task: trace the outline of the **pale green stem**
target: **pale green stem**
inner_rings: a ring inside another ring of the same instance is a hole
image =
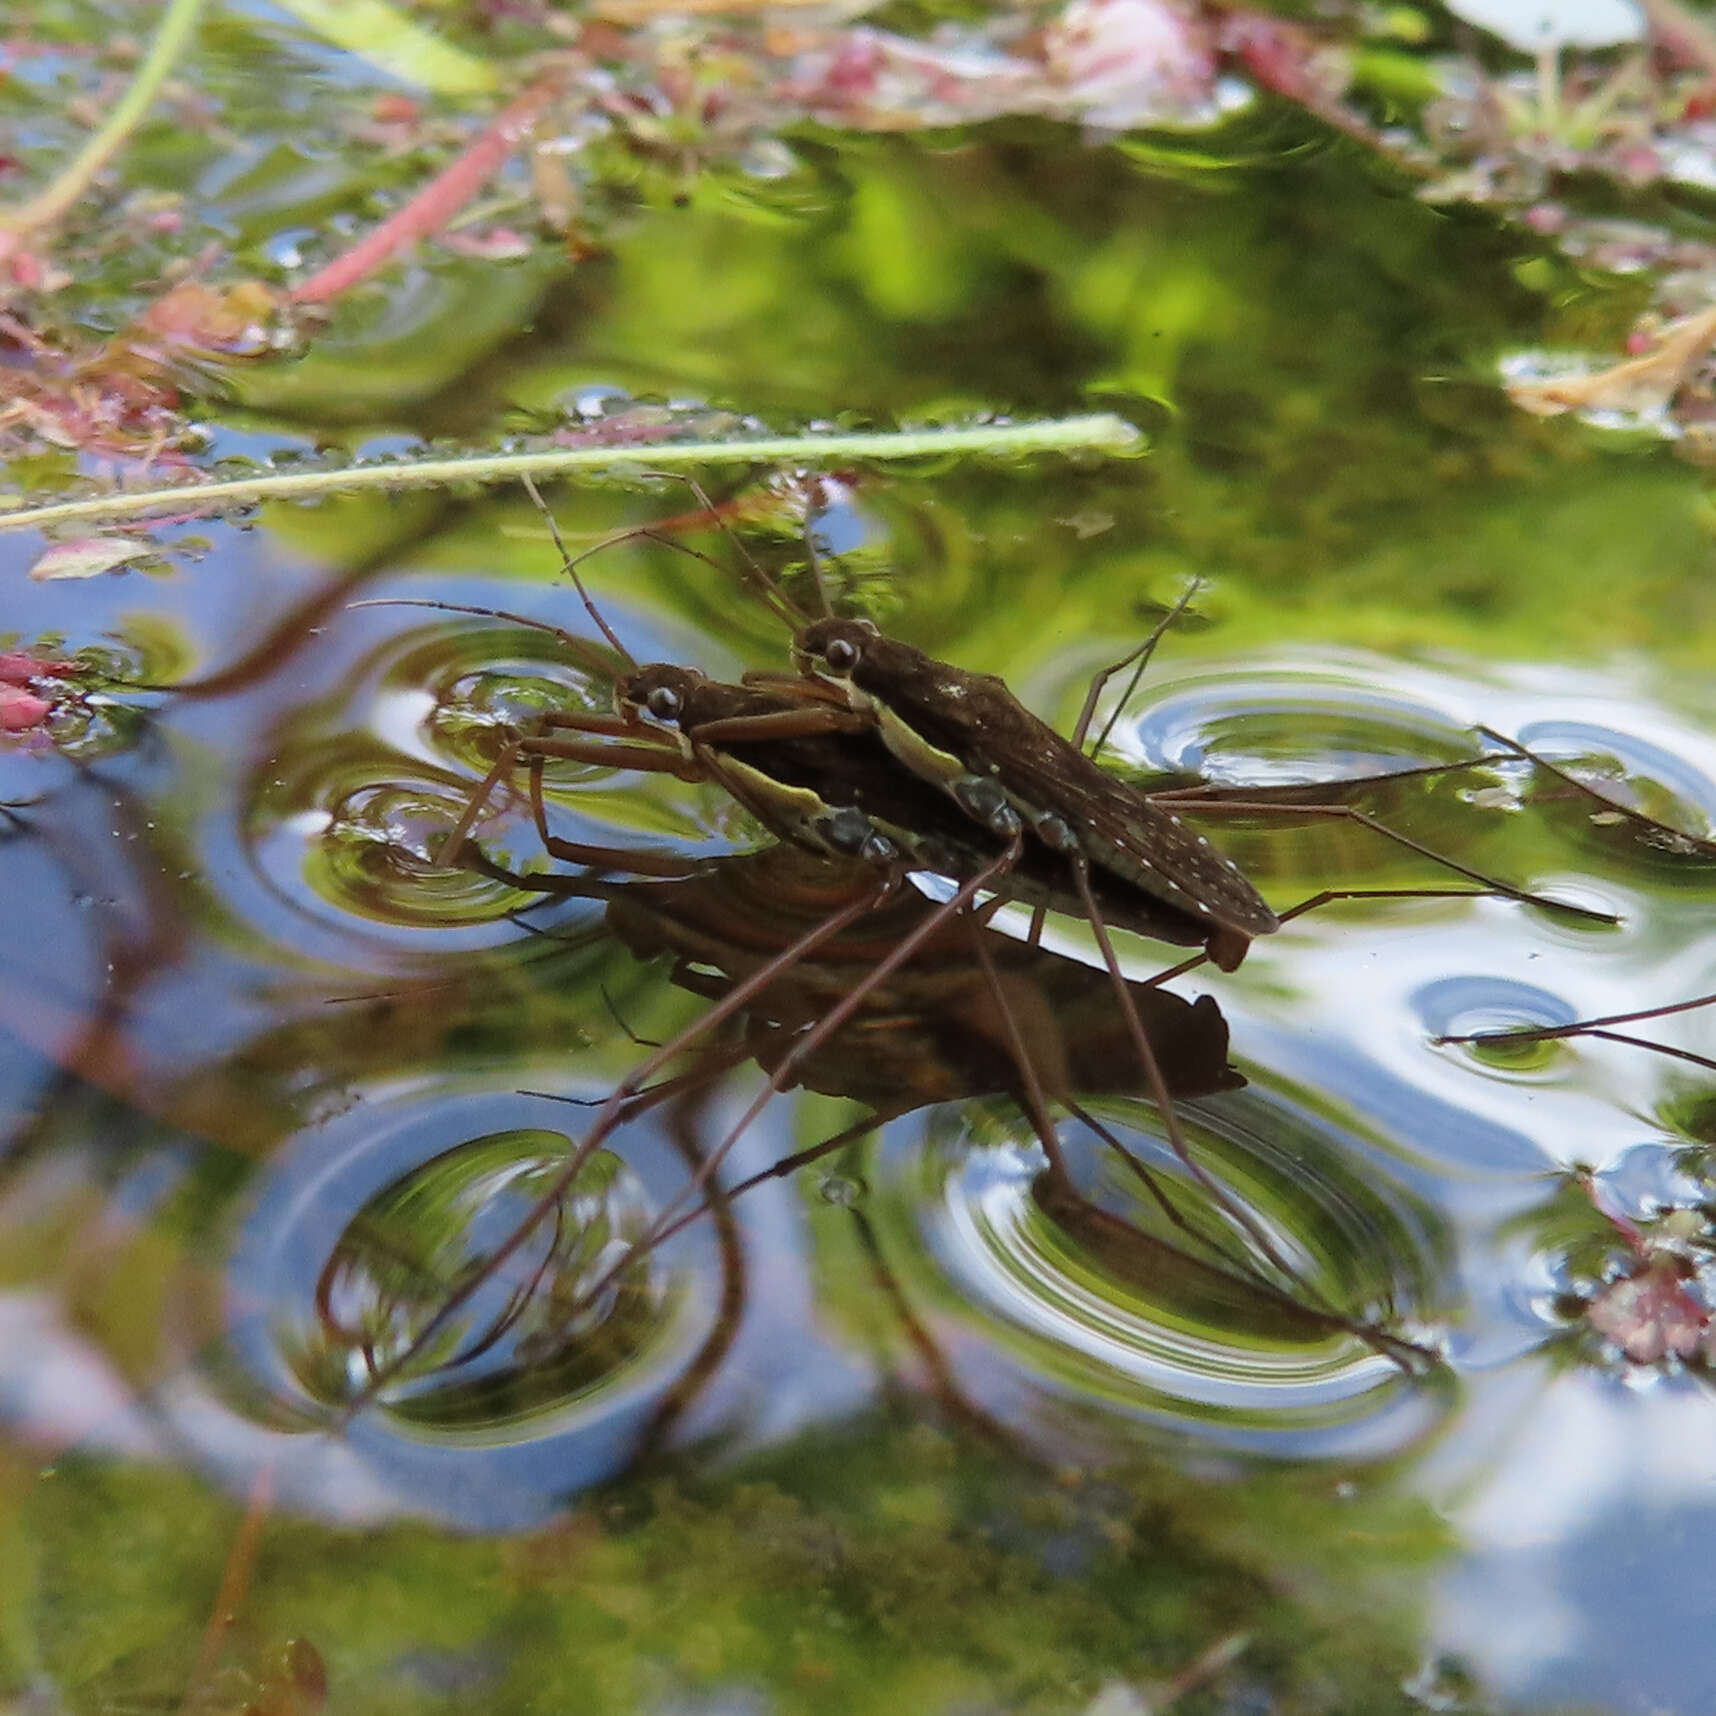
[[[444,41],[383,0],[274,0],[275,4],[334,45],[389,74],[443,95],[466,95],[493,91],[502,80],[499,68]]]
[[[1558,42],[1546,42],[1538,48],[1536,67],[1541,134],[1553,140],[1561,135],[1560,69],[1560,46]]]
[[[53,224],[77,202],[147,112],[192,35],[203,0],[170,0],[157,34],[134,79],[106,121],[79,153],[41,193],[10,213],[0,209],[0,230],[23,232]]]
[[[1048,451],[1120,454],[1138,450],[1143,443],[1139,430],[1116,415],[1100,414],[1059,420],[940,429],[791,435],[743,440],[676,443],[650,447],[596,447],[455,458],[274,475],[111,494],[0,513],[0,533],[93,519],[114,520],[162,512],[194,514],[213,509],[249,507],[270,500],[301,500],[357,490],[393,491],[455,483],[493,483],[525,477],[549,478],[583,472],[665,470],[712,464],[838,463],[853,460],[900,460],[956,454],[1003,456]]]

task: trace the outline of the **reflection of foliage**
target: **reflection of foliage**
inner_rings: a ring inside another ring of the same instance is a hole
[[[1634,467],[1595,487],[1582,442],[1518,420],[1484,375],[1495,350],[1540,339],[1544,305],[1593,292],[1549,263],[1518,268],[1519,239],[1415,205],[1341,155],[1301,156],[1292,175],[1255,171],[1317,135],[1306,121],[1260,107],[1186,142],[1153,141],[1146,170],[1041,130],[974,138],[932,153],[898,138],[794,143],[749,174],[730,159],[695,176],[689,206],[643,210],[619,182],[628,145],[609,133],[571,159],[608,254],[569,272],[541,248],[524,263],[438,253],[386,300],[354,302],[300,362],[249,369],[233,383],[264,420],[490,437],[523,405],[540,429],[586,388],[699,397],[778,419],[842,412],[867,420],[976,410],[1059,411],[1090,397],[1169,406],[1156,461],[1117,480],[1095,480],[1082,517],[1107,519],[1107,541],[1056,533],[973,484],[950,497],[995,548],[1028,527],[1047,587],[1090,565],[1092,590],[1193,566],[1243,574],[1229,618],[1267,636],[1284,604],[1326,635],[1537,650],[1610,641],[1614,579],[1651,580],[1619,620],[1637,635],[1671,612],[1677,649],[1701,649],[1713,618],[1693,585],[1703,541],[1680,484]],[[316,79],[240,83],[237,67],[294,63],[253,25],[223,18],[219,52],[197,67],[216,109],[243,89],[253,165],[174,217],[238,232],[247,252],[404,187],[449,134],[421,115],[306,114]],[[167,166],[176,186],[194,181],[211,145],[182,126],[169,149],[153,124],[134,164],[136,205]],[[333,125],[368,139],[338,163],[303,153],[302,138]],[[114,296],[135,245],[78,282]],[[1395,593],[1410,583],[1416,595],[1408,629]]]
[[[1197,569],[1219,575],[1206,603],[1216,649],[1301,639],[1534,657],[1644,643],[1706,668],[1716,650],[1708,534],[1693,475],[1651,455],[1608,460],[1577,425],[1525,419],[1490,384],[1494,352],[1542,340],[1545,321],[1587,340],[1636,307],[1638,288],[1604,284],[1612,249],[1587,267],[1478,213],[1434,209],[1290,108],[1257,107],[1188,142],[1167,134],[1106,149],[1034,120],[920,140],[798,131],[747,161],[692,65],[656,123],[602,136],[579,158],[576,260],[532,239],[486,250],[476,229],[397,267],[385,292],[349,298],[296,362],[259,362],[199,406],[227,430],[341,445],[405,432],[484,446],[513,431],[588,435],[679,421],[656,395],[778,422],[843,415],[859,423],[1111,405],[1152,426],[1152,458],[1071,469],[941,469],[883,487],[855,473],[867,584],[894,573],[876,608],[952,658],[1022,676],[1070,637],[1105,646]],[[1075,1710],[1112,1677],[1160,1681],[1236,1632],[1250,1639],[1223,1689],[1283,1713],[1407,1710],[1423,1576],[1448,1545],[1437,1525],[1361,1473],[1346,1497],[1331,1465],[1199,1481],[1137,1455],[1101,1483],[1054,1483],[933,1428],[872,1418],[727,1471],[619,1487],[537,1536],[499,1545],[399,1527],[362,1536],[276,1521],[232,1654],[258,1662],[294,1635],[315,1641],[343,1709],[626,1710],[760,1688],[781,1711]],[[402,200],[466,137],[466,122],[317,74],[261,25],[223,7],[192,77],[139,139],[109,202],[68,234],[86,268],[31,300],[36,362],[74,408],[78,352],[108,361],[131,445],[148,451],[178,419],[173,388],[210,385],[137,349],[134,333],[180,257],[218,240],[238,270],[270,276],[353,217]],[[290,917],[223,931],[230,968],[172,992],[167,1007],[296,1008],[297,1017],[232,1054],[185,1055],[163,1100],[227,1149],[265,1151],[371,1070],[579,1053],[593,1081],[636,1061],[595,1001],[606,979],[631,1025],[664,1036],[690,1011],[605,946],[475,957],[458,981],[337,1008],[277,993]],[[0,1473],[0,1700],[53,1686],[72,1709],[179,1701],[234,1525],[228,1509],[182,1475],[64,1461],[50,1482],[20,1464]],[[415,574],[546,579],[553,555],[501,533],[526,515],[508,501],[426,510],[370,497],[267,518],[275,549],[370,573],[411,528]],[[1452,783],[1393,789],[1376,808],[1510,875],[1560,867],[1683,892],[1701,877],[1586,811],[1473,803]],[[700,621],[704,667],[782,663],[780,630],[706,568],[639,544],[591,567],[641,631],[676,645]],[[1571,1186],[1532,1236],[1582,1277],[1579,1319],[1617,1282],[1679,1288],[1669,1223],[1641,1251]],[[1272,892],[1309,876],[1390,879],[1356,838],[1232,833]],[[266,655],[270,750],[258,778],[295,784],[313,715],[356,725],[294,690],[296,635]],[[555,498],[576,536],[687,506],[683,492],[620,483]],[[160,334],[253,349],[251,299],[183,294]],[[1442,1272],[1444,1240],[1413,1204],[1383,1206],[1376,1246]],[[30,172],[75,129],[23,78],[0,83],[0,119],[31,112]],[[106,1247],[98,1256],[137,1350],[153,1354],[166,1313]],[[192,1189],[214,1211],[251,1164],[210,1149]],[[12,469],[29,489],[70,480],[73,450],[49,444]],[[833,1284],[840,1317],[890,1315],[855,1267]],[[132,8],[47,2],[92,40]],[[514,179],[473,220],[489,228],[535,209]],[[220,121],[242,111],[247,155],[230,157]],[[1685,1131],[1709,1135],[1708,1104],[1686,1099]],[[481,708],[459,757],[480,767]]]
[[[838,1436],[800,1440],[720,1480],[662,1481],[615,1507],[600,1504],[514,1542],[429,1536],[406,1526],[355,1535],[292,1519],[274,1519],[229,1648],[238,1659],[299,1636],[325,1660],[335,1709],[630,1712],[745,1687],[783,1712],[941,1712],[980,1705],[1047,1714],[1083,1707],[1107,1681],[1165,1682],[1218,1641],[1242,1633],[1246,1646],[1218,1684],[1283,1712],[1407,1711],[1416,1584],[1445,1547],[1430,1511],[1368,1486],[1335,1503],[1328,1471],[1306,1478],[1264,1470],[1237,1482],[1190,1483],[1167,1465],[1145,1464],[1107,1480],[1057,1483],[958,1445],[931,1428],[872,1423]],[[9,1554],[0,1683],[31,1674],[76,1709],[181,1699],[236,1514],[183,1477],[67,1461],[45,1486],[15,1466],[4,1473],[25,1533],[66,1547],[32,1559]]]
[[[809,155],[796,180],[810,209],[789,222],[717,201],[640,224],[603,270],[546,286],[527,337],[498,331],[484,359],[427,386],[433,344],[410,340],[416,421],[464,434],[519,402],[545,407],[596,384],[637,393],[696,394],[789,418],[839,407],[870,421],[984,407],[1056,412],[1098,393],[1150,425],[1155,398],[1176,412],[1153,426],[1153,457],[1064,480],[1062,516],[1046,522],[1037,485],[1012,472],[949,474],[931,516],[913,518],[884,498],[900,575],[913,586],[915,641],[958,634],[968,654],[1004,662],[1039,633],[1043,603],[1077,604],[1076,626],[1115,626],[1114,590],[1168,594],[1190,569],[1230,574],[1218,602],[1224,643],[1276,637],[1283,613],[1322,638],[1535,653],[1663,631],[1687,655],[1705,647],[1716,615],[1700,592],[1704,547],[1683,476],[1632,465],[1599,474],[1583,446],[1520,418],[1495,394],[1462,379],[1497,346],[1532,336],[1539,312],[1509,273],[1515,245],[1379,194],[1342,163],[1310,161],[1286,193],[1258,183],[1244,199],[1164,186],[1124,163],[1045,134],[930,156],[896,141],[846,144],[836,162]],[[311,355],[290,373],[292,392],[325,410],[346,386],[378,390],[365,343]],[[937,243],[905,252],[865,241],[866,205],[935,227]],[[492,527],[441,551],[466,563],[493,557]],[[290,404],[266,371],[244,384],[258,409]],[[615,516],[613,503],[585,495],[572,522]],[[1241,119],[1222,138],[1237,156],[1258,142]],[[284,525],[308,544],[325,536],[310,516]],[[460,265],[442,264],[443,291],[463,299]],[[1620,579],[1639,597],[1617,616],[1611,593]],[[1341,329],[1340,341],[1306,344],[1309,326]],[[729,593],[704,591],[731,624]]]
[[[1716,1090],[1706,1086],[1691,1086],[1668,1094],[1658,1105],[1658,1115],[1665,1128],[1695,1143],[1683,1153],[1683,1171],[1710,1174],[1709,1152],[1716,1144]]]
[[[1514,1224],[1554,1264],[1561,1287],[1555,1308],[1565,1323],[1560,1344],[1564,1362],[1603,1363],[1614,1355],[1633,1366],[1680,1365],[1708,1374],[1716,1363],[1716,1210],[1708,1200],[1662,1201],[1629,1212],[1614,1206],[1614,1193],[1587,1174],[1577,1172],[1559,1182],[1553,1195]],[[1708,1180],[1709,1164],[1703,1153],[1681,1152],[1678,1166]]]
[[[0,750],[53,751],[80,762],[91,762],[133,746],[147,722],[147,711],[121,697],[145,675],[139,659],[124,650],[92,647],[62,657],[54,640],[39,640],[27,648],[0,649]]]

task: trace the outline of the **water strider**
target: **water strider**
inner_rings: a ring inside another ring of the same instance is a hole
[[[1306,802],[1307,787],[1145,793],[1100,768],[1083,744],[1100,689],[1118,668],[1137,663],[1122,708],[1157,643],[1199,587],[1195,580],[1138,650],[1094,676],[1073,738],[1065,738],[1021,704],[1003,680],[937,660],[860,619],[807,619],[735,539],[746,579],[772,610],[796,628],[791,651],[800,675],[747,674],[751,691],[779,701],[746,706],[737,691],[670,667],[651,668],[640,677],[641,694],[615,703],[635,725],[646,718],[678,729],[688,778],[717,779],[769,826],[822,850],[856,851],[869,840],[871,856],[964,879],[971,873],[970,835],[961,841],[921,794],[907,802],[901,786],[893,820],[839,800],[841,747],[812,755],[818,735],[859,736],[847,716],[869,725],[905,772],[928,783],[995,842],[1019,840],[1018,881],[996,890],[1089,920],[1108,964],[1107,926],[1112,923],[1176,945],[1200,946],[1220,970],[1236,969],[1256,936],[1273,933],[1282,922],[1237,865],[1183,821],[1183,814],[1334,817],[1349,820],[1458,874],[1479,888],[1591,921],[1614,923],[1612,915],[1538,896],[1440,854],[1349,805]],[[535,486],[527,485],[588,613],[618,651],[626,653],[578,578],[577,564],[618,538],[571,556]],[[777,749],[759,771],[733,758],[737,741],[764,748],[774,736],[799,744],[795,770]],[[588,757],[578,741],[526,741],[544,755]],[[646,528],[622,533],[666,542],[719,569],[707,555]],[[1287,917],[1366,890],[1338,890],[1295,905]],[[590,719],[553,716],[551,724],[597,731]],[[706,514],[729,529],[701,487],[691,482]],[[1118,707],[1092,749],[1099,750],[1119,713]],[[880,781],[886,772],[864,764],[866,777]]]
[[[841,709],[811,689],[789,684],[783,691],[716,681],[691,668],[655,662],[633,667],[614,681],[614,711],[547,711],[532,731],[514,736],[472,794],[442,848],[446,861],[463,861],[468,835],[498,782],[520,762],[537,769],[550,758],[653,772],[720,786],[775,836],[826,857],[863,859],[878,869],[922,870],[962,881],[995,863],[1007,844],[974,825],[943,794],[893,761],[869,719]],[[1012,865],[991,879],[996,893],[1026,905],[1077,914],[1083,911],[1057,855],[1027,834]],[[600,868],[671,877],[690,873],[693,862],[657,852],[574,843],[549,831],[538,777],[530,795],[539,835],[551,856]],[[1105,876],[1096,878],[1095,895],[1108,920],[1135,933],[1179,945],[1201,945],[1203,933],[1174,913]],[[560,635],[557,628],[498,610],[443,602],[406,601],[410,604],[501,619]]]
[[[1113,876],[1159,904],[1168,915],[1188,921],[1186,940],[1202,941],[1217,966],[1228,971],[1239,965],[1252,938],[1274,932],[1279,920],[1241,871],[1203,836],[1187,830],[1177,812],[1162,809],[1100,768],[1083,751],[1022,706],[1001,678],[952,667],[885,635],[867,620],[826,619],[802,629],[793,640],[793,659],[805,676],[838,692],[849,708],[874,720],[886,748],[911,772],[940,786],[967,815],[999,837],[1023,827],[1051,850]]]
[[[1237,969],[1255,936],[1271,934],[1285,921],[1338,898],[1426,896],[1448,890],[1326,890],[1278,915],[1243,873],[1204,836],[1184,826],[1184,815],[1337,818],[1353,822],[1493,893],[1592,922],[1615,924],[1614,915],[1542,896],[1464,865],[1345,803],[1315,802],[1308,794],[1348,791],[1372,782],[1349,780],[1276,788],[1218,789],[1204,786],[1147,793],[1104,771],[1095,761],[1159,641],[1202,584],[1195,578],[1139,649],[1093,676],[1074,736],[1065,738],[1023,706],[1002,679],[951,665],[884,634],[871,620],[834,617],[813,546],[810,558],[825,614],[811,620],[749,555],[719,509],[695,481],[686,478],[707,516],[734,540],[744,581],[795,631],[791,648],[800,679],[873,724],[891,755],[908,771],[936,787],[996,840],[1021,835],[1028,850],[1056,853],[1073,886],[1059,890],[1073,914],[1087,918],[1100,943],[1115,900],[1124,900],[1132,920],[1154,920],[1142,933],[1177,944],[1204,946],[1204,956],[1223,970]],[[1083,744],[1102,688],[1115,673],[1131,664],[1132,678],[1088,754]],[[793,677],[755,671],[744,676],[748,686],[791,699]],[[1463,762],[1390,772],[1377,782],[1479,766],[1490,759],[1480,755]],[[646,528],[623,533],[655,540],[722,570],[710,555]],[[549,512],[532,490],[557,545],[565,550]],[[607,631],[580,585],[586,606]]]
[[[525,484],[589,616],[628,668],[614,687],[614,713],[549,711],[536,732],[515,737],[480,784],[442,849],[454,858],[494,786],[520,760],[533,764],[533,807],[546,850],[569,861],[605,865],[620,855],[550,835],[540,795],[540,766],[548,757],[643,769],[719,784],[775,834],[830,856],[862,856],[880,866],[933,872],[963,883],[979,869],[991,869],[994,891],[1036,907],[1090,918],[1100,937],[1106,922],[1173,945],[1207,947],[1223,970],[1237,965],[1252,934],[1266,933],[1278,922],[1242,874],[1204,838],[1182,830],[1175,812],[1152,813],[1172,837],[1162,841],[1164,871],[1185,871],[1186,886],[1139,886],[1137,868],[1110,862],[1069,874],[1065,818],[1041,813],[1028,827],[999,804],[980,804],[983,785],[949,802],[936,773],[900,756],[900,739],[872,707],[854,708],[842,687],[822,687],[814,679],[757,677],[756,683],[733,687],[672,663],[639,666],[600,612],[578,575],[578,563],[626,536],[660,540],[654,530],[628,531],[572,556],[549,509],[529,481]],[[963,675],[987,693],[982,714],[993,746],[1017,754],[1026,742],[1057,745],[1082,767],[1087,795],[1102,799],[1111,824],[1126,829],[1123,813],[1141,800],[1019,705],[999,678]],[[791,611],[760,569],[752,568],[756,583],[777,611]],[[1145,660],[1176,607],[1142,649],[1127,658]],[[1008,842],[1017,842],[1016,855],[997,872],[994,863]]]
[[[1020,856],[995,885],[996,893],[1027,905],[1083,916],[1084,907],[1057,849],[1030,830],[979,825],[922,775],[900,767],[873,721],[793,687],[724,684],[684,667],[653,663],[616,682],[615,702],[638,726],[673,736],[687,765],[700,777],[718,783],[772,831],[814,851],[930,872],[961,881],[995,860],[1010,837],[1020,835]],[[1108,871],[1093,877],[1093,892],[1107,922],[1175,945],[1202,945],[1206,927]]]
[[[997,833],[1022,826],[1082,871],[1111,874],[1194,926],[1212,961],[1226,971],[1241,963],[1253,937],[1273,933],[1282,922],[1235,864],[1183,823],[1182,810],[1206,814],[1330,816],[1351,820],[1433,860],[1489,891],[1594,921],[1614,923],[1612,915],[1530,893],[1437,853],[1348,805],[1288,802],[1314,787],[1215,793],[1203,788],[1147,795],[1100,768],[1077,742],[1063,737],[1019,703],[1003,680],[943,662],[886,635],[866,619],[824,618],[799,629],[791,649],[801,674],[839,694],[848,708],[873,720],[890,752],[915,773],[939,785],[970,817]]]

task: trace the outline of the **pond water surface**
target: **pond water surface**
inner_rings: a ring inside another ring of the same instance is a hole
[[[549,765],[550,825],[563,837],[724,860],[677,888],[621,878],[549,899],[433,856],[509,722],[548,706],[607,707],[615,658],[511,620],[386,603],[428,597],[591,632],[521,494],[349,501],[163,531],[170,571],[31,585],[36,540],[4,536],[10,632],[117,651],[136,680],[58,747],[9,752],[0,1018],[4,1659],[28,1709],[253,1708],[367,1709],[1144,1712],[1181,1676],[1189,1711],[1708,1710],[1716,1421],[1700,1332],[1653,1354],[1627,1222],[1671,1233],[1694,1288],[1710,1256],[1712,1073],[1623,1043],[1582,1037],[1501,1051],[1436,1038],[1640,1010],[1716,990],[1716,857],[1696,840],[1716,824],[1716,605],[1703,478],[1664,447],[1514,413],[1491,384],[1501,355],[1536,344],[1556,294],[1599,291],[1486,221],[1425,207],[1350,152],[1252,115],[1175,173],[1048,127],[923,141],[807,142],[784,180],[709,179],[688,208],[641,209],[604,258],[577,266],[431,259],[299,363],[243,379],[220,450],[503,430],[554,404],[696,397],[779,423],[1117,409],[1148,432],[1143,456],[852,471],[818,526],[891,631],[1009,684],[1064,730],[1093,671],[1144,632],[1194,573],[1209,579],[1112,736],[1113,762],[1149,776],[1267,786],[1485,759],[1342,798],[1466,865],[1620,921],[1610,925],[1497,896],[1335,902],[1258,943],[1241,969],[1174,978],[1158,1027],[1188,1142],[1245,1214],[1226,1212],[1180,1166],[1128,1060],[1089,932],[1057,916],[1034,961],[1003,913],[996,957],[1057,1030],[1086,1106],[1191,1212],[1188,1238],[1090,1125],[1060,1122],[1065,1181],[994,1071],[958,968],[894,993],[743,1131],[719,1175],[730,1188],[888,1104],[898,1117],[794,1174],[769,1177],[614,1274],[761,1088],[757,1067],[711,1042],[683,1095],[643,1108],[588,1165],[562,1210],[403,1372],[388,1369],[560,1169],[614,1084],[821,908],[819,894],[715,788],[576,762]],[[785,630],[733,577],[734,541],[699,532],[709,563],[634,541],[589,562],[591,586],[630,652],[722,674],[786,665]],[[1467,886],[1352,822],[1303,816],[1205,823],[1279,910],[1322,890]],[[695,509],[682,485],[640,477],[550,494],[570,539]],[[477,834],[495,863],[546,866],[523,796],[501,794]],[[1628,819],[1477,734],[1503,733],[1655,820]],[[1635,1030],[1716,1054],[1716,1008]],[[778,566],[799,555],[793,528],[738,522],[744,550]],[[877,952],[802,974],[811,1017]],[[1122,936],[1128,971],[1146,978],[1181,952]],[[272,186],[269,219],[314,192],[307,166]]]

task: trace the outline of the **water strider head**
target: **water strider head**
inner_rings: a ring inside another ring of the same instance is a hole
[[[615,682],[614,697],[617,712],[640,729],[671,736],[702,778],[716,780],[776,835],[826,855],[857,858],[880,867],[899,863],[902,849],[855,801],[866,796],[847,779],[855,770],[862,780],[873,773],[876,759],[861,746],[849,749],[850,737],[770,739],[766,731],[708,741],[700,735],[714,723],[762,722],[793,709],[794,702],[764,690],[712,680],[696,670],[663,662],[642,667]]]
[[[664,732],[676,738],[683,753],[690,755],[689,731],[697,722],[707,689],[714,683],[697,670],[668,663],[652,663],[635,669],[614,681],[613,698],[616,713],[643,728]]]
[[[791,656],[802,674],[840,684],[850,683],[861,670],[867,658],[889,645],[877,627],[866,619],[829,618],[816,621],[800,630],[793,641]]]

